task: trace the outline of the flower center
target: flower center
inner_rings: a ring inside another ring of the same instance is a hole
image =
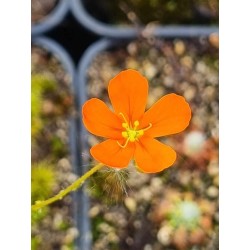
[[[149,123],[149,126],[143,129],[139,129],[138,131],[139,122],[140,121],[136,120],[133,125],[133,128],[127,121],[123,113],[119,113],[123,118],[124,119],[124,123],[122,123],[122,127],[125,129],[122,133],[122,138],[123,136],[126,140],[125,144],[123,145],[121,145],[117,140],[118,145],[123,148],[124,148],[127,146],[128,142],[133,142],[138,141],[138,140],[144,133],[144,132],[152,127],[152,125],[153,124]]]

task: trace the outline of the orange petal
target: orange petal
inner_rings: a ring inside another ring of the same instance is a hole
[[[140,119],[144,113],[147,100],[148,90],[148,83],[146,78],[142,76],[139,72],[131,69],[127,69],[129,70],[122,71],[112,79],[110,80],[108,88],[109,96],[112,104],[116,113],[119,114],[120,112],[124,114],[127,119],[131,122],[133,122]]]
[[[90,152],[94,159],[110,167],[121,168],[126,168],[134,154],[134,149],[135,151],[134,145],[133,143],[129,143],[126,148],[122,148],[118,145],[116,140],[110,140],[110,139],[94,146],[90,149]]]
[[[136,145],[135,153],[134,158],[135,156],[135,161],[139,169],[146,173],[156,173],[161,171],[169,167],[175,162],[176,158],[176,152],[169,146],[163,144],[155,139],[145,137],[140,139],[140,140]]]
[[[151,107],[144,115],[140,123],[140,128],[146,128],[151,122],[152,127],[146,131],[145,135],[152,137],[158,137],[178,133],[184,130],[189,124],[191,117],[191,110],[189,105],[182,96],[174,94],[169,94],[164,96]]]
[[[123,138],[121,134],[123,129],[122,126],[122,120],[118,117],[107,107],[105,103],[100,100],[96,98],[92,98],[85,103],[82,108],[82,114],[83,118],[82,120],[84,124],[88,131],[98,136],[104,137],[107,138],[118,139]]]

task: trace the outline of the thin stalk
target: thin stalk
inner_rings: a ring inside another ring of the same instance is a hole
[[[101,164],[103,163],[100,163],[98,164],[92,168],[78,179],[65,189],[61,190],[58,194],[46,200],[42,201],[36,201],[34,205],[31,207],[33,211],[37,210],[54,202],[58,200],[60,200],[69,193],[76,190],[77,189],[84,183],[87,178],[88,178],[105,165]]]

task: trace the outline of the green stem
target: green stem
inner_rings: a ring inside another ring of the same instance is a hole
[[[42,201],[36,201],[34,205],[31,207],[33,211],[37,210],[58,200],[61,200],[64,196],[73,191],[74,191],[80,187],[85,181],[88,178],[105,165],[101,164],[103,163],[100,163],[98,164],[92,168],[78,179],[65,189],[60,191],[58,194],[46,200]]]

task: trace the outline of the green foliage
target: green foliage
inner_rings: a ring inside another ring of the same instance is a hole
[[[31,193],[32,204],[36,201],[45,199],[50,198],[48,197],[52,195],[52,189],[55,184],[56,181],[55,176],[55,172],[52,165],[44,161],[32,166],[31,175],[32,179],[31,186],[32,195]]]
[[[32,225],[34,225],[40,222],[40,221],[47,216],[49,210],[48,207],[43,207],[45,208],[42,208],[36,211],[32,211],[31,215],[31,219]]]
[[[58,226],[58,229],[62,231],[66,231],[69,227],[70,229],[70,223],[66,221],[62,221]]]
[[[31,239],[31,249],[34,250],[38,249],[39,246],[41,242],[41,239],[37,236],[33,236]]]
[[[41,131],[43,127],[42,110],[42,108],[43,96],[51,91],[55,90],[55,82],[51,79],[50,78],[43,75],[37,74],[32,74],[31,83],[31,133],[32,137],[36,137]]]
[[[91,224],[92,222],[92,233],[93,241],[97,240],[99,238],[100,232],[98,229],[99,225],[104,222],[105,222],[102,216],[97,216],[93,218]]]
[[[169,217],[169,221],[172,226],[172,227],[177,228],[183,225],[186,229],[191,230],[197,227],[200,219],[201,214],[199,206],[195,202],[189,201],[181,201],[176,204],[176,205],[172,212],[170,213]]]
[[[53,138],[51,140],[51,148],[53,152],[53,155],[57,157],[63,157],[67,152],[64,142],[57,136],[53,136]]]

